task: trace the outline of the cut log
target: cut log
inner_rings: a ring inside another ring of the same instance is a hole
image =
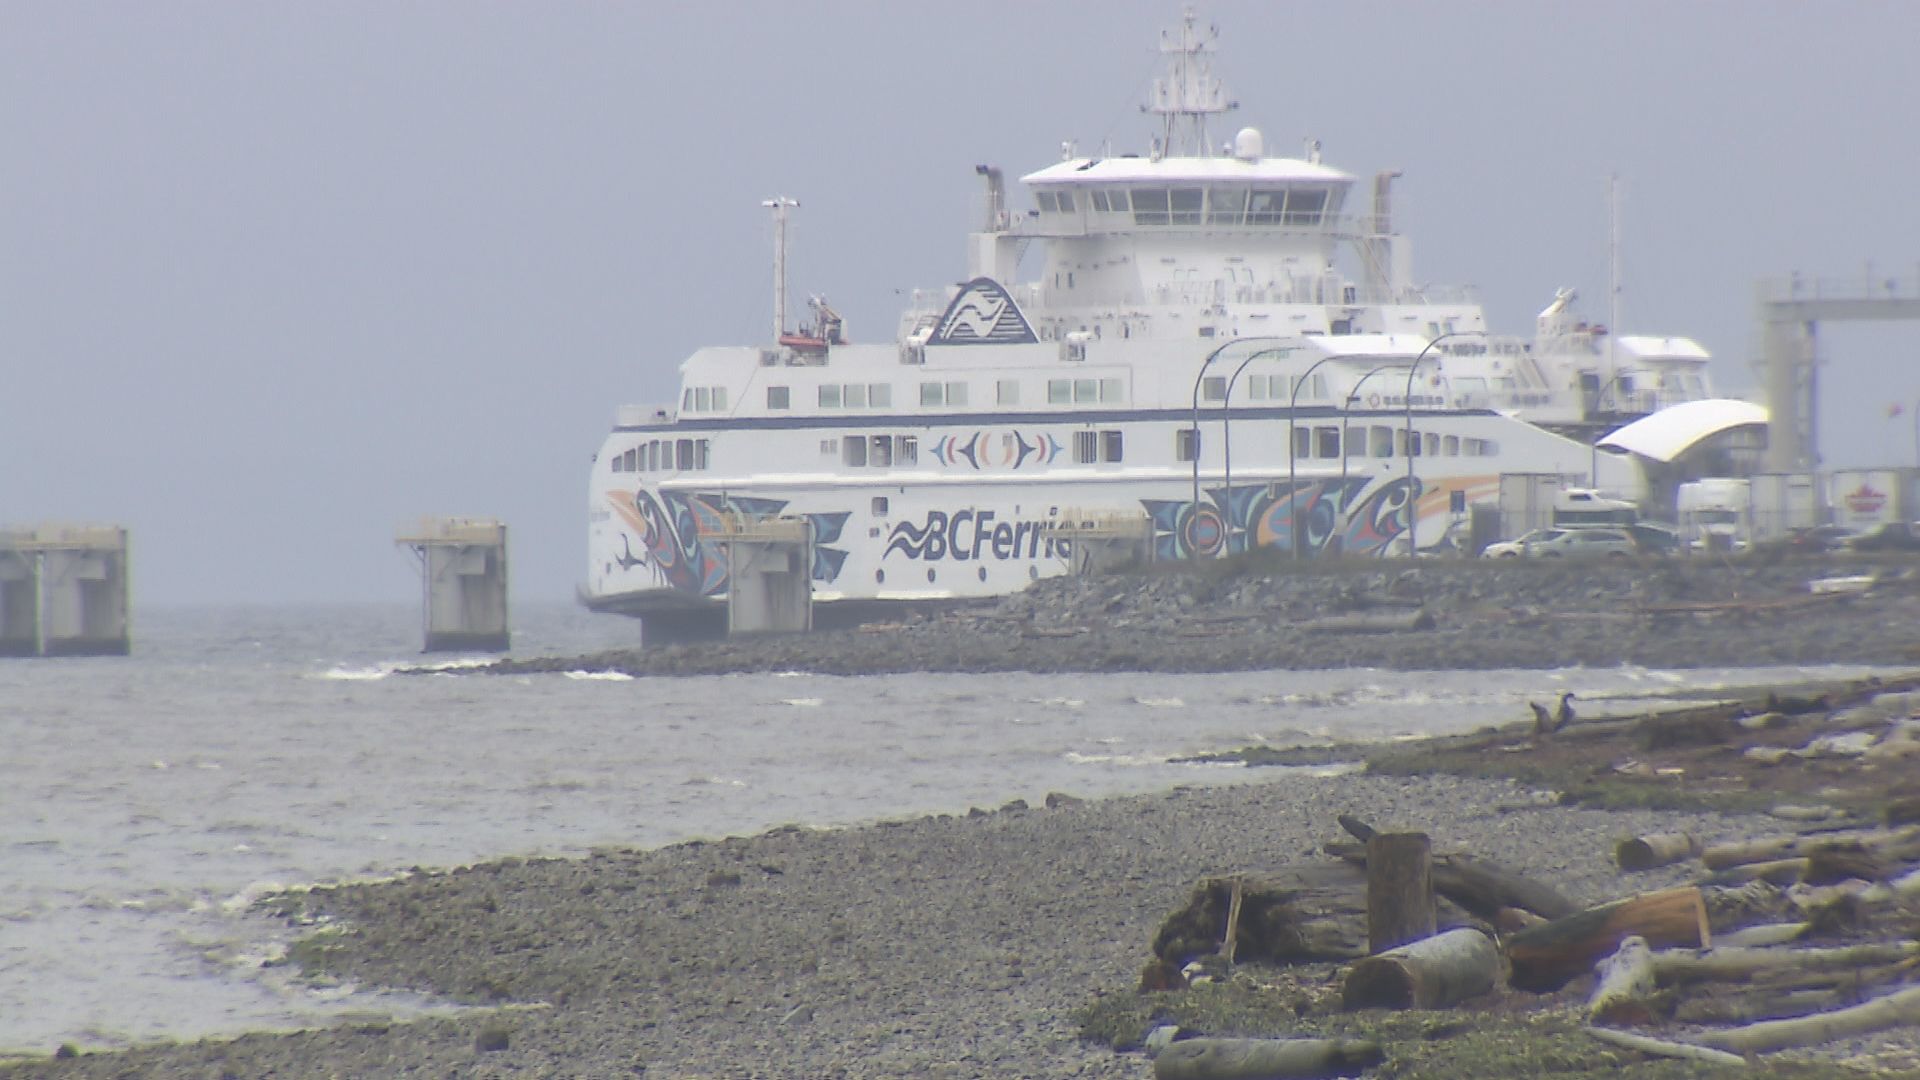
[[[1607,1043],[1640,1052],[1659,1056],[1737,1066],[1745,1066],[1745,1060],[1738,1055],[1693,1044],[1659,1039],[1604,1028],[1587,1027],[1588,1034]]]
[[[1622,941],[1618,950],[1600,965],[1598,981],[1589,1000],[1588,1016],[1596,1022],[1639,1026],[1654,1022],[1655,1016],[1650,1000],[1656,987],[1652,952],[1644,938],[1631,935]]]
[[[1597,961],[1615,951],[1627,936],[1638,935],[1657,946],[1707,947],[1712,942],[1703,899],[1698,888],[1686,887],[1635,896],[1581,911],[1511,936],[1506,943],[1512,967],[1511,984],[1520,990],[1551,992],[1592,969]]]
[[[1369,953],[1380,953],[1407,943],[1431,937],[1436,929],[1430,842],[1425,833],[1377,833],[1367,840],[1367,921]]]
[[[1742,1054],[1763,1053],[1781,1049],[1830,1042],[1893,1027],[1920,1024],[1920,986],[1915,986],[1848,1008],[1791,1019],[1768,1021],[1737,1028],[1707,1033],[1700,1040],[1702,1044]]]
[[[1868,944],[1831,948],[1716,948],[1709,952],[1664,951],[1653,956],[1654,974],[1661,985],[1709,980],[1746,980],[1773,971],[1803,972],[1824,969],[1847,969],[1900,961],[1920,955],[1920,942],[1904,942],[1892,944]]]
[[[1347,975],[1343,992],[1343,1007],[1350,1011],[1367,1008],[1426,1009],[1444,1008],[1493,989],[1501,971],[1498,949],[1487,935],[1476,929],[1462,927],[1354,962]]]
[[[1685,833],[1661,833],[1641,836],[1622,841],[1616,847],[1616,861],[1621,870],[1631,872],[1645,870],[1667,865],[1699,855],[1704,847],[1694,835]]]
[[[1197,1038],[1173,1042],[1154,1059],[1154,1076],[1159,1080],[1294,1080],[1354,1076],[1383,1061],[1385,1056],[1378,1043],[1360,1040],[1306,1039]]]

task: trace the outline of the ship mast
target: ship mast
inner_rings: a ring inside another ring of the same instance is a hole
[[[1188,7],[1176,40],[1170,31],[1162,31],[1159,50],[1166,59],[1165,73],[1154,79],[1151,103],[1141,108],[1162,118],[1162,132],[1156,156],[1212,156],[1214,149],[1207,138],[1208,117],[1237,108],[1237,102],[1227,101],[1223,85],[1212,75],[1210,54],[1219,32],[1210,25],[1203,37],[1196,29],[1196,12]]]
[[[786,331],[786,309],[787,285],[786,262],[786,229],[789,209],[799,207],[798,201],[783,195],[763,201],[761,205],[772,210],[775,225],[773,274],[774,278],[774,327],[773,340],[777,341]]]

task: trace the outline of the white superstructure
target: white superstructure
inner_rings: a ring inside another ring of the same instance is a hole
[[[1260,132],[1243,127],[1224,148],[1210,144],[1207,123],[1232,108],[1210,70],[1210,47],[1189,18],[1162,42],[1168,65],[1148,107],[1164,124],[1145,155],[1072,156],[1022,178],[1035,208],[1015,214],[997,169],[982,167],[988,211],[968,243],[968,281],[915,295],[892,343],[850,344],[825,301],[812,300],[813,326],[759,347],[703,348],[684,362],[677,405],[623,408],[592,469],[587,605],[665,619],[718,606],[729,588],[725,536],[756,517],[801,518],[810,524],[816,601],[919,601],[1005,593],[1069,567],[1070,529],[1093,522],[1104,535],[1139,529],[1156,558],[1209,557],[1254,546],[1378,555],[1447,545],[1471,506],[1496,499],[1501,473],[1552,473],[1629,498],[1641,495],[1639,466],[1568,433],[1602,418],[1630,417],[1708,394],[1705,352],[1687,339],[1619,338],[1573,320],[1566,290],[1542,316],[1533,342],[1489,334],[1480,304],[1466,292],[1412,284],[1408,243],[1390,227],[1390,173],[1374,178],[1367,205],[1354,207],[1356,179],[1323,163],[1315,144],[1301,158],[1269,157]],[[1023,251],[1042,255],[1037,279],[1015,280]]]

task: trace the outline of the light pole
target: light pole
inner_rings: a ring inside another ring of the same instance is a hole
[[[1227,350],[1237,345],[1265,342],[1289,341],[1293,339],[1274,337],[1233,338],[1210,352],[1199,367],[1192,388],[1191,450],[1192,454],[1192,498],[1190,514],[1197,515],[1200,504],[1199,464],[1200,456],[1200,393],[1205,374],[1215,360]],[[1190,558],[1198,549],[1190,545]]]
[[[1231,481],[1231,392],[1238,378],[1253,361],[1268,356],[1289,356],[1297,345],[1289,345],[1261,349],[1249,355],[1237,366],[1225,385],[1222,402],[1224,487],[1225,487],[1229,517],[1226,534],[1227,548],[1231,554],[1231,516],[1232,504]]]
[[[1595,394],[1593,412],[1597,416],[1607,391],[1616,385],[1627,376],[1647,373],[1641,369],[1629,369],[1616,372]],[[1600,437],[1596,434],[1590,445],[1590,461],[1589,482],[1596,491],[1600,488],[1597,473],[1598,442]]]
[[[1484,331],[1449,331],[1433,338],[1424,346],[1408,369],[1403,399],[1405,418],[1404,450],[1407,457],[1408,556],[1417,557],[1417,531],[1418,511],[1416,495],[1414,468],[1416,448],[1412,426],[1412,412],[1411,389],[1415,373],[1421,362],[1440,342],[1453,338],[1484,335]]]
[[[1345,504],[1346,484],[1348,477],[1348,462],[1350,455],[1348,415],[1351,404],[1359,398],[1359,391],[1368,379],[1383,371],[1399,367],[1399,363],[1388,363],[1375,366],[1362,375],[1349,391],[1342,404],[1340,428],[1341,476],[1340,488],[1342,503],[1340,516],[1343,534],[1349,512]]]
[[[1295,432],[1295,420],[1300,389],[1305,385],[1319,366],[1341,357],[1335,355],[1327,355],[1315,361],[1295,382],[1290,394],[1288,412],[1288,441],[1289,517],[1291,533],[1290,547],[1295,561],[1300,557],[1300,543],[1302,536],[1302,528],[1296,513],[1298,506],[1296,471],[1297,443]],[[1344,433],[1341,445],[1344,465]]]

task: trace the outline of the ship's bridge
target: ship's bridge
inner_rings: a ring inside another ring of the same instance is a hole
[[[1247,156],[1204,158],[1091,158],[1068,160],[1021,178],[1033,189],[1038,218],[1024,231],[1031,235],[1063,239],[1101,234],[1238,233],[1270,237],[1284,232],[1351,235],[1354,230],[1341,211],[1354,177],[1314,161],[1258,157],[1257,135]]]

